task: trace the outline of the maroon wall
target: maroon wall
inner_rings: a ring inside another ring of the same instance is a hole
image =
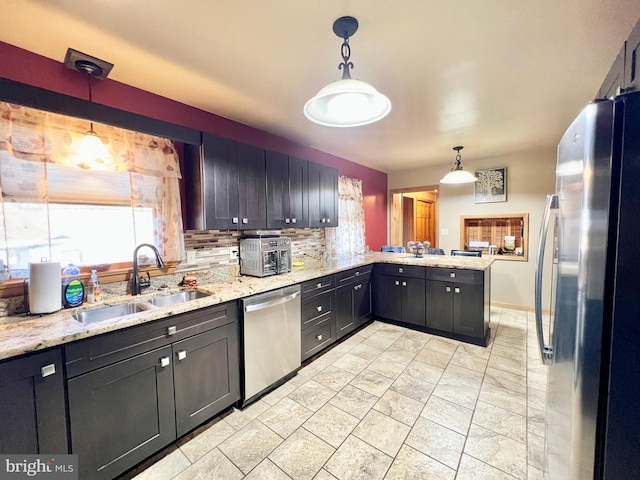
[[[363,187],[367,243],[372,250],[377,250],[386,243],[387,215],[387,174],[294,142],[289,140],[149,92],[107,78],[107,80],[93,83],[93,101],[102,104],[202,131],[216,134],[284,153],[294,155],[337,168],[341,175],[362,179]],[[62,63],[0,41],[0,77],[80,98],[88,99],[88,92],[85,77],[65,67]]]

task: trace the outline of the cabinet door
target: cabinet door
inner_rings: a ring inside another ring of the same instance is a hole
[[[448,332],[453,332],[453,283],[428,280],[426,283],[426,312],[427,310],[426,323],[427,327]]]
[[[484,290],[483,285],[463,284],[453,284],[453,332],[458,334],[482,338],[484,335]]]
[[[626,43],[624,67],[625,78],[624,85],[626,91],[640,91],[640,22],[638,22],[629,37]]]
[[[412,278],[401,278],[402,310],[402,321],[408,323],[424,327],[426,323],[425,292],[425,280]]]
[[[359,279],[359,282],[354,285],[354,313],[356,318],[356,322],[358,326],[363,324],[370,319],[373,315],[372,289],[370,279],[370,275],[368,275]]]
[[[234,141],[211,135],[203,134],[203,163],[204,205],[205,229],[236,229],[239,216],[237,145]]]
[[[375,273],[373,281],[373,302],[375,315],[379,316],[386,319],[401,321],[402,313],[402,296],[400,278],[386,275],[382,275]]]
[[[239,222],[238,227],[240,230],[249,229],[261,229],[266,228],[266,192],[265,153],[263,149],[246,144],[238,143],[237,148],[238,172],[239,206]]]
[[[240,399],[239,365],[238,324],[235,322],[172,344],[173,354],[177,437],[181,436],[212,417]]]
[[[336,333],[338,339],[353,330],[356,326],[356,321],[354,313],[354,285],[348,284],[336,288]]]
[[[267,228],[281,229],[289,227],[290,217],[290,197],[289,193],[290,189],[289,180],[289,159],[286,155],[270,151],[266,151],[265,160],[266,158],[267,210]],[[289,218],[289,222],[285,221]]]
[[[0,454],[41,454],[68,453],[68,448],[62,359],[60,349],[56,349],[0,363]]]
[[[309,181],[308,176],[308,161],[294,157],[289,157],[289,211],[291,222],[291,227],[304,228],[309,226],[308,211],[308,185]]]
[[[309,161],[309,227],[320,227],[337,226],[338,202],[338,171],[332,168]]]
[[[176,439],[171,346],[167,346],[79,376],[68,381],[69,415],[71,439],[71,451],[79,456],[79,478],[110,479],[120,474],[170,443]]]

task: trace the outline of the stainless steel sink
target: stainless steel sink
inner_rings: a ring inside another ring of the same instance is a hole
[[[177,304],[210,296],[208,294],[197,291],[183,291],[177,293],[157,296],[149,300],[149,302],[157,306],[162,307]]]
[[[143,305],[136,303],[128,303],[119,305],[108,306],[91,310],[81,311],[73,313],[73,318],[82,323],[91,323],[109,319],[117,318],[139,312],[145,310]]]

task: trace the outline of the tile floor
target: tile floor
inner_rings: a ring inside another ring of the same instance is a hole
[[[135,480],[194,479],[342,480],[359,479],[541,479],[546,372],[539,359],[532,312],[493,308],[492,313],[492,340],[488,349],[410,330],[376,321],[301,369],[296,377],[242,411],[235,410],[183,439],[172,452],[136,476]]]

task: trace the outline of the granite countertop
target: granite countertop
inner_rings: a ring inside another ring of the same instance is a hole
[[[129,295],[110,298],[98,305],[86,305],[73,309],[64,309],[54,313],[37,317],[24,315],[0,318],[0,360],[94,336],[178,314],[234,300],[286,286],[293,285],[348,269],[376,263],[388,263],[462,269],[488,270],[495,259],[491,257],[433,256],[418,258],[408,254],[371,252],[366,254],[349,257],[338,257],[324,261],[306,262],[303,267],[294,267],[290,273],[263,278],[244,276],[230,278],[226,280],[197,286],[196,290],[209,294],[210,296],[165,307],[157,307],[147,302],[154,296],[175,292],[184,289],[174,289],[167,292],[154,292],[133,297]],[[141,303],[145,309],[140,312],[125,316],[88,324],[80,323],[71,316],[76,311],[132,302]]]

